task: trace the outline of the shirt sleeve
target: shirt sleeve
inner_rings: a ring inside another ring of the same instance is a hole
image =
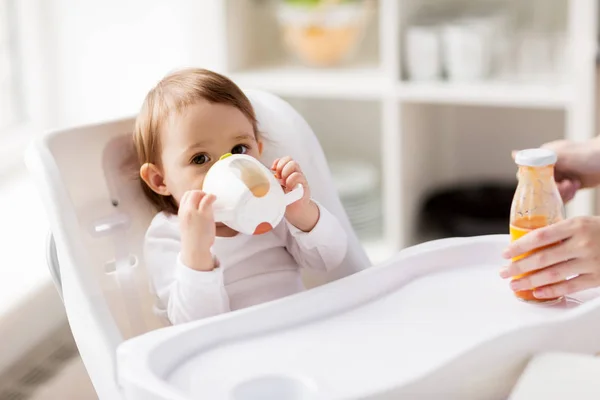
[[[287,227],[289,232],[286,242],[286,247],[299,265],[306,268],[323,271],[329,271],[338,267],[342,262],[346,256],[348,245],[348,237],[346,232],[336,217],[332,214],[323,206],[315,202],[319,209],[319,220],[313,229],[309,232],[303,232],[294,226],[286,220]]]
[[[224,313],[229,311],[229,300],[224,286],[223,273],[216,260],[216,268],[211,271],[196,271],[183,264],[180,255],[181,246],[180,235],[177,221],[160,216],[154,219],[147,232],[144,245],[144,255],[146,266],[152,286],[158,299],[157,306],[157,313],[167,317],[172,324],[178,324],[200,319]]]

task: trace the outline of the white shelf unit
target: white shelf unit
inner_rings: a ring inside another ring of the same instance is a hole
[[[401,248],[419,241],[416,218],[425,193],[436,184],[457,182],[470,179],[501,178],[514,179],[515,167],[510,158],[510,151],[528,146],[537,146],[549,140],[564,138],[581,142],[595,136],[596,100],[595,64],[598,8],[596,0],[565,0],[557,9],[564,21],[569,65],[564,77],[554,82],[504,82],[486,80],[475,83],[455,83],[443,81],[428,83],[407,81],[403,69],[403,33],[421,2],[417,0],[379,0],[368,31],[354,59],[340,67],[320,69],[302,66],[290,59],[283,49],[274,11],[277,0],[220,0],[216,16],[222,20],[220,33],[225,37],[218,70],[232,77],[242,87],[263,89],[285,97],[305,116],[319,136],[329,155],[333,154],[336,144],[351,145],[376,159],[381,170],[383,213],[381,240],[367,241],[372,258],[378,261]],[[594,213],[593,193],[583,192],[568,207],[569,216]],[[351,125],[352,141],[342,139]],[[375,130],[379,139],[374,142],[371,138]]]

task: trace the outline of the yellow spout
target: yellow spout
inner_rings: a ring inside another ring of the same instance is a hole
[[[231,153],[225,153],[227,154],[223,154],[220,158],[219,160],[222,160],[232,155]]]

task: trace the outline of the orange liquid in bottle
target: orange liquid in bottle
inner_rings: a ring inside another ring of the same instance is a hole
[[[529,217],[525,217],[517,219],[510,224],[510,233],[511,241],[513,242],[525,235],[533,230],[544,227],[548,225],[547,217],[542,215],[536,215]],[[519,298],[531,302],[546,302],[558,300],[560,298],[539,299],[535,297],[532,290],[515,291],[515,295]],[[553,246],[554,244],[544,246],[518,256],[512,259],[513,262],[526,257],[542,249]],[[530,272],[514,277],[513,280],[515,280],[534,273],[535,271]]]

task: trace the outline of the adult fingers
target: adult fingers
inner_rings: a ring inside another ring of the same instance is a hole
[[[589,274],[583,274],[563,282],[558,283],[536,289],[533,294],[537,299],[555,298],[593,288],[598,286],[600,283],[596,276]]]
[[[575,195],[577,191],[581,188],[581,184],[579,181],[567,179],[557,182],[557,186],[562,198],[564,202],[570,201]]]
[[[571,260],[548,267],[532,274],[511,282],[510,286],[513,291],[517,291],[528,290],[561,282],[571,277],[584,273],[585,264],[578,259]]]
[[[544,246],[547,246],[569,238],[577,231],[581,223],[578,218],[572,218],[538,229],[531,231],[519,239],[513,242],[507,247],[503,253],[503,258],[513,258]]]
[[[500,275],[504,278],[521,275],[548,267],[576,258],[580,255],[573,247],[569,240],[555,245],[539,250],[529,256],[513,262],[501,271]]]

